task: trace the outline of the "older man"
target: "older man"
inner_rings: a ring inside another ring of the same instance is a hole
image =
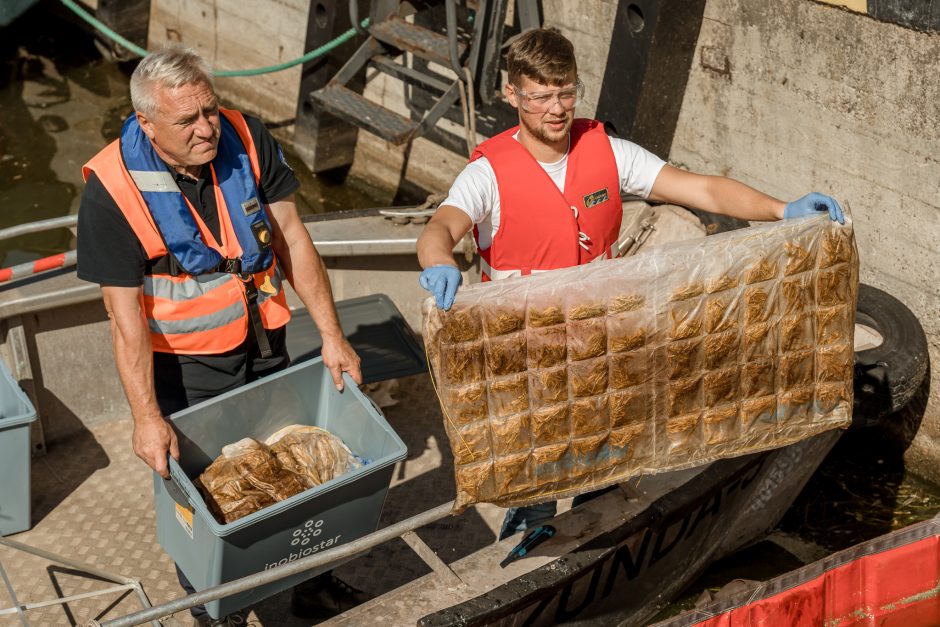
[[[135,453],[161,476],[168,477],[167,454],[179,458],[177,439],[165,416],[289,366],[285,326],[290,316],[280,278],[286,277],[310,313],[323,338],[322,357],[338,389],[343,389],[342,372],[361,382],[359,359],[341,331],[326,270],[297,212],[293,194],[299,186],[278,145],[259,120],[219,107],[208,64],[190,49],[172,47],[147,55],[133,72],[130,88],[135,113],[124,122],[120,138],[93,157],[83,168],[86,184],[81,201],[78,226],[78,277],[99,284],[110,320],[115,361],[134,419],[133,446]],[[294,608],[310,616],[330,616],[361,600],[361,595],[327,573],[304,585],[305,595],[294,594]],[[210,624],[203,607],[192,609],[196,624]],[[177,569],[183,589],[193,589]]]

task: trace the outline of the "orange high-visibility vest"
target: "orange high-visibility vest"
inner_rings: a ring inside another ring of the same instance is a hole
[[[480,251],[484,281],[573,266],[617,256],[616,246],[622,218],[619,175],[612,148],[601,123],[593,120],[575,119],[571,129],[565,185],[563,194],[532,155],[513,136],[519,127],[512,128],[479,144],[470,161],[485,156],[495,172],[500,200],[500,224],[489,248]],[[474,226],[474,235],[479,246],[478,230]]]
[[[249,320],[246,284],[238,275],[222,272],[194,276],[186,274],[175,275],[155,273],[145,275],[141,302],[150,330],[153,351],[180,354],[219,354],[238,347],[247,337]],[[145,201],[123,163],[119,140],[115,140],[82,167],[85,181],[93,171],[123,213],[140,241],[149,261],[168,255],[165,243]],[[281,277],[275,257],[270,267],[247,278],[257,289],[261,320],[265,329],[277,329],[289,321],[290,313],[281,284]],[[195,220],[204,242],[228,259],[239,259],[242,250],[234,231],[227,206],[218,186],[213,167],[212,172],[216,201],[221,228],[221,242],[217,240],[187,199],[187,205]],[[235,129],[249,157],[256,184],[260,181],[260,168],[256,149],[245,119],[239,112],[222,109],[222,113]]]

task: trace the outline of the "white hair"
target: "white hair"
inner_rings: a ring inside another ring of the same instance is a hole
[[[204,83],[214,90],[212,71],[207,62],[194,50],[180,45],[171,45],[165,48],[152,52],[142,59],[132,74],[130,81],[131,100],[135,110],[147,116],[156,115],[157,105],[154,95],[154,86],[160,86],[171,89],[194,83]]]

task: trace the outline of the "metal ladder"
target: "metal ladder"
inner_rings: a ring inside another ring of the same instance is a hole
[[[446,35],[412,23],[399,16],[399,0],[371,0],[368,29],[361,27],[356,0],[349,0],[350,20],[367,39],[325,86],[308,94],[315,110],[328,113],[399,146],[426,133],[457,102],[463,85],[475,85],[474,97],[483,105],[491,104],[497,97],[500,53],[508,0],[479,0],[475,2],[469,44],[458,33],[457,0],[445,0],[446,18]],[[408,85],[420,86],[438,95],[436,101],[419,119],[417,115],[408,118],[366,98],[346,85],[366,66],[400,79]],[[539,26],[536,0],[518,0],[519,19],[523,31]],[[405,51],[429,62],[426,69],[420,70],[408,65]],[[434,70],[435,65],[454,72],[449,78]]]

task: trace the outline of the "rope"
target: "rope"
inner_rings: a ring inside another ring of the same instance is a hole
[[[472,139],[473,148],[475,149],[476,145],[476,114],[474,88],[473,77],[469,68],[465,67],[464,69],[467,80],[469,101],[468,109],[469,119],[470,135]]]
[[[223,70],[214,72],[215,77],[232,77],[253,76],[280,71],[309,61],[328,53],[349,40],[357,34],[356,28],[351,28],[341,35],[321,46],[295,59],[275,65],[242,70]],[[136,55],[143,57],[147,55],[148,51],[131,42],[110,28],[90,14],[72,0],[60,0],[63,4],[91,26],[112,40]],[[366,28],[369,23],[369,18],[364,18],[361,23],[362,28]]]

